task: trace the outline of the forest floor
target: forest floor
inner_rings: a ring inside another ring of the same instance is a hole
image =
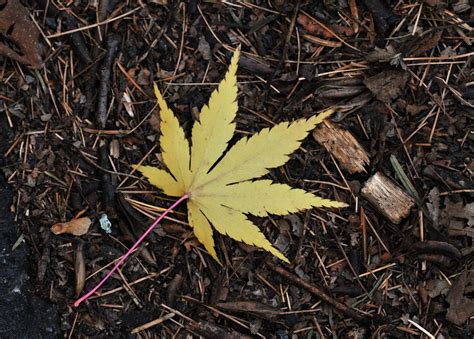
[[[390,2],[381,0],[212,2],[138,1],[40,1],[25,3],[0,0],[0,52],[1,170],[13,196],[10,209],[18,229],[10,250],[26,247],[31,292],[57,312],[57,324],[43,324],[60,337],[239,337],[310,338],[336,337],[355,338],[384,337],[469,338],[474,330],[474,184],[474,133],[473,8],[470,1],[423,0]],[[331,106],[338,112],[307,138],[285,166],[271,171],[267,178],[348,203],[348,209],[318,208],[284,217],[273,216],[253,219],[272,244],[291,260],[287,265],[269,254],[216,233],[214,237],[221,267],[195,238],[187,222],[185,205],[178,207],[98,291],[76,309],[71,303],[95,286],[160,213],[173,202],[130,168],[138,162],[163,168],[159,144],[159,114],[152,88],[156,82],[188,135],[195,120],[228,67],[234,48],[242,46],[238,72],[239,108],[235,141],[281,122],[309,116]],[[86,217],[93,222],[85,235],[53,234],[52,225]]]

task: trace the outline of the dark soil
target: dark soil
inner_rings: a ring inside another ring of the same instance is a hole
[[[13,215],[9,209],[12,202],[12,192],[4,178],[0,176],[0,212],[0,308],[0,338],[12,338],[17,337],[24,338],[49,337],[59,334],[58,314],[55,305],[46,302],[42,297],[34,294],[35,284],[31,280],[30,272],[29,250],[19,236]],[[8,145],[2,132],[0,138],[0,148],[3,153]]]
[[[0,1],[0,106],[1,116],[0,243],[0,337],[205,337],[294,337],[317,338],[335,336],[353,338],[392,337],[470,338],[474,329],[473,268],[474,209],[473,154],[474,83],[472,38],[474,10],[470,1],[401,1],[389,4],[384,0],[211,2],[139,1],[60,2],[41,0],[22,4],[11,1]],[[331,122],[356,140],[369,160],[358,173],[345,165],[336,154],[348,144],[325,148],[310,135],[286,165],[271,172],[268,178],[348,203],[351,207],[339,210],[317,209],[285,217],[274,216],[254,220],[267,237],[292,261],[288,266],[261,251],[216,234],[217,253],[224,264],[221,268],[194,238],[182,205],[163,223],[94,296],[75,309],[72,302],[95,286],[159,213],[173,202],[131,171],[130,165],[140,162],[160,166],[159,117],[152,91],[156,81],[187,133],[228,66],[233,49],[240,44],[243,52],[238,71],[239,88],[238,139],[283,121],[306,117],[333,105],[338,109]],[[398,205],[386,212],[362,195],[362,188],[375,173],[383,173],[412,205],[398,221],[390,218],[390,212],[403,212]],[[80,216],[94,221],[86,235],[52,234],[51,226]],[[100,226],[105,217],[112,223],[110,235]],[[6,15],[6,8],[18,16]]]

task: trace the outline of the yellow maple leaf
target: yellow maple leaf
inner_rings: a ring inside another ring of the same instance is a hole
[[[187,195],[188,219],[196,237],[205,247],[212,257],[219,262],[214,246],[213,229],[236,240],[265,249],[287,263],[287,258],[270,243],[256,226],[245,215],[265,216],[269,214],[284,215],[316,207],[345,207],[344,203],[321,198],[303,190],[294,188],[283,184],[275,184],[268,180],[252,180],[267,174],[271,168],[279,167],[289,160],[289,154],[298,149],[302,141],[313,128],[334,112],[329,110],[308,119],[300,119],[291,123],[283,122],[271,128],[266,128],[249,138],[245,137],[241,139],[219,160],[227,148],[236,128],[235,119],[238,110],[236,73],[239,54],[238,48],[233,55],[229,69],[219,86],[212,94],[208,104],[202,108],[199,120],[194,123],[192,130],[191,147],[176,117],[167,105],[155,83],[154,89],[160,109],[161,131],[160,143],[163,161],[169,171],[150,166],[134,166],[154,185],[162,190],[166,195],[180,197]]]

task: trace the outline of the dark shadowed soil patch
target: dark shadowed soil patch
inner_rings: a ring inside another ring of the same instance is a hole
[[[9,209],[12,202],[12,190],[1,175],[0,177],[0,231],[0,338],[22,338],[51,337],[59,334],[59,325],[57,309],[54,304],[45,301],[35,290],[35,283],[31,279],[31,265],[29,252],[14,216]],[[3,154],[8,146],[5,134],[0,133],[0,148]],[[4,166],[4,159],[0,160]],[[5,119],[2,116],[3,124]]]

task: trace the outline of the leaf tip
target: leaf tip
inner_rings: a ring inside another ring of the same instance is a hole
[[[163,97],[160,90],[159,89],[157,84],[155,83],[153,83],[154,93],[161,111],[162,110],[167,110],[167,106],[166,102]]]
[[[143,165],[136,164],[132,164],[130,165],[133,170],[133,171],[137,171],[143,174]]]
[[[350,205],[343,202],[337,202],[338,204],[337,208],[345,208],[350,206]]]
[[[336,112],[336,108],[334,107],[330,107],[332,108],[327,109],[320,113],[309,118],[308,121],[312,123],[315,126],[319,124],[325,120],[327,118]]]
[[[270,252],[279,259],[288,264],[290,264],[290,262],[288,258],[279,251],[275,249],[275,251]]]
[[[234,51],[233,58],[236,58],[238,61],[239,56],[240,58],[241,48],[241,44],[239,44],[235,49]]]
[[[209,255],[222,267],[224,267],[224,266],[218,257],[214,247],[213,245],[209,246],[209,245],[204,243],[204,247],[205,247]],[[200,241],[201,241],[199,238],[197,239]]]
[[[216,257],[218,256],[214,257],[214,259],[222,268],[224,266],[218,257]]]
[[[235,75],[237,70],[238,64],[238,62],[240,58],[240,49],[241,51],[240,45],[237,47],[236,47],[232,56],[231,61],[229,68],[229,72]]]
[[[153,86],[155,97],[158,99],[162,97],[161,94],[161,93],[156,83],[153,83]]]
[[[336,208],[344,208],[349,207],[349,204],[339,201],[333,200],[323,199],[324,202],[321,205],[321,207]]]

